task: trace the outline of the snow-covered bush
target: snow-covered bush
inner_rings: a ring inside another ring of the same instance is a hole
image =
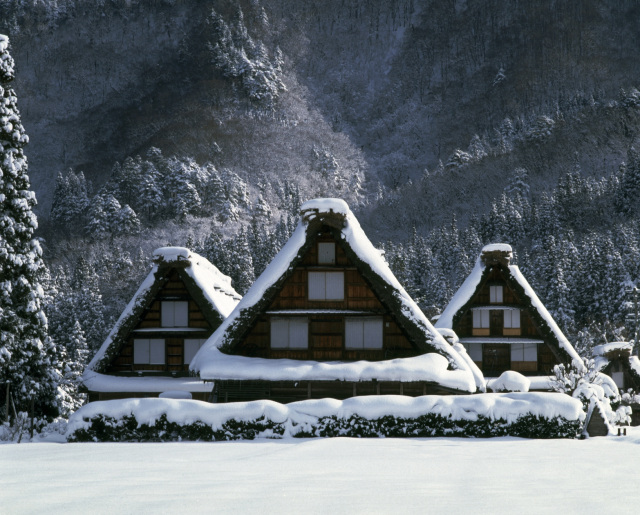
[[[515,371],[505,371],[495,380],[490,382],[489,386],[492,391],[497,392],[529,392],[530,380],[521,374]]]
[[[211,404],[198,401],[167,399],[132,399],[91,403],[74,413],[69,421],[67,441],[170,441],[193,440],[211,441],[264,438],[307,437],[419,437],[442,436],[477,437],[512,436],[531,438],[574,438],[580,433],[585,416],[578,401],[558,394],[517,394],[485,394],[470,396],[427,396],[416,398],[397,396],[382,396],[355,398],[340,401],[333,399],[310,400],[284,405],[269,401],[256,401],[245,403]]]
[[[554,366],[553,375],[550,382],[554,390],[567,394],[581,401],[586,413],[598,408],[610,426],[624,424],[630,424],[631,409],[627,406],[620,406],[621,397],[613,380],[608,376],[599,372],[596,366],[595,360],[585,360],[585,367],[579,370],[574,366],[567,367],[563,364]]]

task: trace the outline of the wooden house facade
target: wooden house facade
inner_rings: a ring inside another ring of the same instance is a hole
[[[426,393],[446,393],[475,391],[475,385],[469,387],[469,375],[464,362],[432,326],[398,283],[377,251],[366,237],[343,201],[323,199],[306,203],[302,208],[300,224],[290,241],[254,285],[233,313],[207,344],[211,349],[202,348],[191,368],[201,376],[215,382],[214,397],[219,402],[262,399],[266,398],[282,402],[313,398],[331,397],[341,399],[357,395],[386,394],[422,395]],[[391,371],[395,364],[403,367],[403,361],[426,353],[437,353],[447,369],[461,381],[448,383],[428,374],[409,374],[406,379]],[[373,363],[377,364],[375,373],[362,371]]]
[[[155,250],[153,269],[121,316],[113,330],[88,366],[83,378],[84,385],[88,392],[90,401],[118,398],[156,396],[164,392],[189,392],[193,398],[207,400],[212,386],[189,376],[189,364],[201,346],[232,310],[241,298],[231,287],[231,281],[204,258],[183,248],[170,247]]]
[[[516,266],[511,264],[512,250],[509,245],[495,244],[484,247],[473,270],[435,324],[437,328],[453,329],[470,356],[486,377],[495,377],[508,370],[516,371],[526,376],[540,376],[549,375],[556,364],[573,362],[582,367],[582,361]]]

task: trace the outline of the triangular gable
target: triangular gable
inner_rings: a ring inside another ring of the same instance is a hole
[[[460,388],[475,392],[475,382],[464,361],[433,327],[419,308],[396,279],[379,251],[371,243],[344,201],[336,199],[318,199],[304,203],[301,209],[301,219],[291,238],[250,289],[231,315],[203,346],[191,363],[191,370],[206,379],[215,379],[225,372],[220,363],[224,355],[232,354],[235,348],[248,332],[261,314],[265,312],[315,241],[316,234],[321,227],[327,226],[372,290],[420,353],[439,353],[443,358],[444,370],[463,372],[464,379],[457,383],[464,385]],[[343,370],[338,375],[343,378],[349,377],[362,378],[345,362],[335,364],[322,362],[250,358],[233,355],[233,368],[252,366],[259,362],[266,366],[279,362],[278,366],[288,367],[291,377],[299,377],[301,368],[321,370],[314,378],[325,377],[329,379],[337,378],[329,370]],[[421,357],[390,360],[403,363]],[[262,368],[260,373],[262,378],[271,373]],[[379,369],[379,365],[370,363],[374,368]]]
[[[529,313],[545,341],[547,341],[558,359],[562,362],[570,362],[580,369],[584,367],[583,361],[551,316],[517,266],[509,263],[513,251],[508,244],[492,244],[484,247],[481,252],[472,271],[463,283],[436,322],[434,327],[452,329],[471,306],[475,298],[488,280],[491,272],[491,265],[500,264],[503,277],[508,286],[513,290],[524,307]]]
[[[143,314],[154,301],[167,281],[170,273],[175,270],[192,298],[214,331],[233,310],[241,298],[233,288],[229,277],[223,274],[205,258],[182,247],[163,247],[154,251],[154,263],[151,270],[123,312],[100,348],[86,368],[87,372],[104,372],[111,362],[119,353],[140,321]]]

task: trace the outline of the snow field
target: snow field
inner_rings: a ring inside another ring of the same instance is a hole
[[[591,513],[637,513],[640,491],[635,485],[640,448],[640,434],[631,427],[630,436],[571,440],[528,440],[513,438],[473,439],[451,438],[408,439],[317,439],[165,444],[28,444],[0,446],[0,512],[10,514],[45,513],[135,513],[139,514],[186,513],[242,514],[247,513],[363,513],[472,513],[476,514]]]

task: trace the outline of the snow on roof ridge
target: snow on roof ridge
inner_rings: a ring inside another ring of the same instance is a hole
[[[319,213],[337,213],[347,215],[351,212],[347,204],[343,199],[335,198],[315,198],[307,201],[303,203],[300,209],[300,214],[313,210]]]
[[[511,245],[504,243],[491,243],[493,244],[488,244],[483,247],[481,253],[488,252],[500,251],[507,252],[513,252]]]
[[[187,248],[183,247],[169,246],[161,247],[154,250],[153,255],[154,258],[164,260],[165,262],[169,262],[185,260],[189,260],[192,256],[192,252]]]

